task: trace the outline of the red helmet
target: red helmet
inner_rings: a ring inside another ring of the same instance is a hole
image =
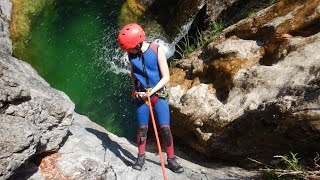
[[[123,50],[127,50],[136,47],[137,45],[145,40],[145,34],[143,29],[138,24],[134,23],[129,23],[131,24],[128,24],[121,29],[118,35],[118,43],[119,47]]]

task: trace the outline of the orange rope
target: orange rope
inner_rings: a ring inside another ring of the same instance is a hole
[[[159,139],[156,125],[153,112],[152,107],[151,101],[149,96],[149,92],[147,90],[148,104],[150,111],[152,121],[155,135],[157,143],[160,159],[164,180],[167,180],[167,177],[164,164],[162,154],[160,143]]]

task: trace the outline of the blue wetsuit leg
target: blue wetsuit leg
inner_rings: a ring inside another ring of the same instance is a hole
[[[159,98],[155,104],[154,107],[157,117],[158,122],[160,126],[160,127],[166,125],[170,125],[170,114],[169,110],[168,99],[165,99]]]
[[[158,122],[160,126],[169,125],[170,125],[170,115],[168,101],[169,100],[165,99],[159,98],[154,106],[154,109],[156,113]],[[140,100],[136,100],[136,104],[137,108],[136,111],[136,115],[138,122],[139,126],[148,126],[149,120],[149,107],[145,102]]]
[[[136,105],[136,117],[138,121],[138,125],[141,126],[148,126],[149,118],[149,107],[144,101],[140,100],[137,100],[135,101]]]

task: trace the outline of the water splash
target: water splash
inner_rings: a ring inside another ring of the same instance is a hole
[[[174,40],[174,44],[178,43],[189,31],[193,22],[195,18],[195,15],[194,15],[192,16],[191,16],[181,28],[180,31],[181,32],[177,34]],[[205,4],[205,2],[206,1],[202,0],[198,6],[198,8],[197,6],[198,10],[202,9]]]
[[[186,24],[181,27],[180,33],[177,34],[174,40],[174,42],[175,44],[181,40],[188,32],[189,31],[194,20],[194,18],[189,18],[189,19]]]
[[[122,52],[118,52],[121,50],[117,50],[119,55],[113,57],[111,62],[109,62],[110,64],[110,69],[108,69],[116,74],[121,74],[119,73],[126,74],[130,74],[129,63],[129,61],[127,53]]]
[[[112,72],[117,75],[122,74],[128,74],[130,73],[129,66],[129,61],[126,53],[116,46],[116,38],[117,32],[113,30],[112,36],[111,34],[110,36],[110,31],[109,29],[108,35],[103,38],[102,41],[106,43],[99,43],[103,45],[102,46],[98,46],[95,48],[96,60],[95,64],[96,64],[103,67],[103,73]]]
[[[110,71],[118,75],[119,74],[130,74],[129,62],[128,58],[127,53],[118,48],[112,49],[111,49],[105,46],[107,46],[106,44],[103,48],[99,48],[98,52],[97,53],[99,56],[97,64],[101,64],[102,61],[105,67],[105,71]],[[154,39],[153,42],[161,46],[161,47],[164,52],[167,59],[168,59],[173,56],[173,55],[175,51],[175,43],[170,43],[165,41],[161,39]],[[112,57],[108,56],[112,55]]]

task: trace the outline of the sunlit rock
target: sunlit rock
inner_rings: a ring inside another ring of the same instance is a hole
[[[303,1],[282,1],[272,6],[260,11],[255,15],[227,28],[206,47],[193,53],[186,59],[181,60],[172,70],[180,73],[172,73],[170,78],[174,80],[170,85],[169,91],[174,101],[169,101],[173,110],[172,117],[173,131],[182,140],[207,156],[242,161],[248,157],[252,157],[262,160],[271,160],[275,154],[284,154],[290,151],[299,152],[302,156],[306,155],[313,156],[320,146],[316,143],[320,135],[318,129],[320,111],[316,104],[319,104],[320,58],[318,51],[320,45],[319,10],[319,0],[307,0]],[[201,85],[193,86],[182,85],[187,81],[191,82],[198,81]],[[198,95],[190,96],[196,91]],[[203,89],[204,85],[211,88]]]
[[[11,41],[9,40],[8,25],[10,19],[10,15],[6,14],[11,8],[11,1],[1,1],[1,9],[5,14],[0,14],[3,18],[1,23],[5,29],[1,29],[1,34],[4,34],[0,41],[5,43],[0,48],[0,130],[0,173],[1,177],[6,178],[10,177],[18,168],[34,155],[44,152],[58,150],[60,146],[67,134],[68,128],[71,124],[73,120],[73,115],[74,105],[64,93],[50,88],[49,84],[43,80],[33,68],[28,64],[12,57]]]

